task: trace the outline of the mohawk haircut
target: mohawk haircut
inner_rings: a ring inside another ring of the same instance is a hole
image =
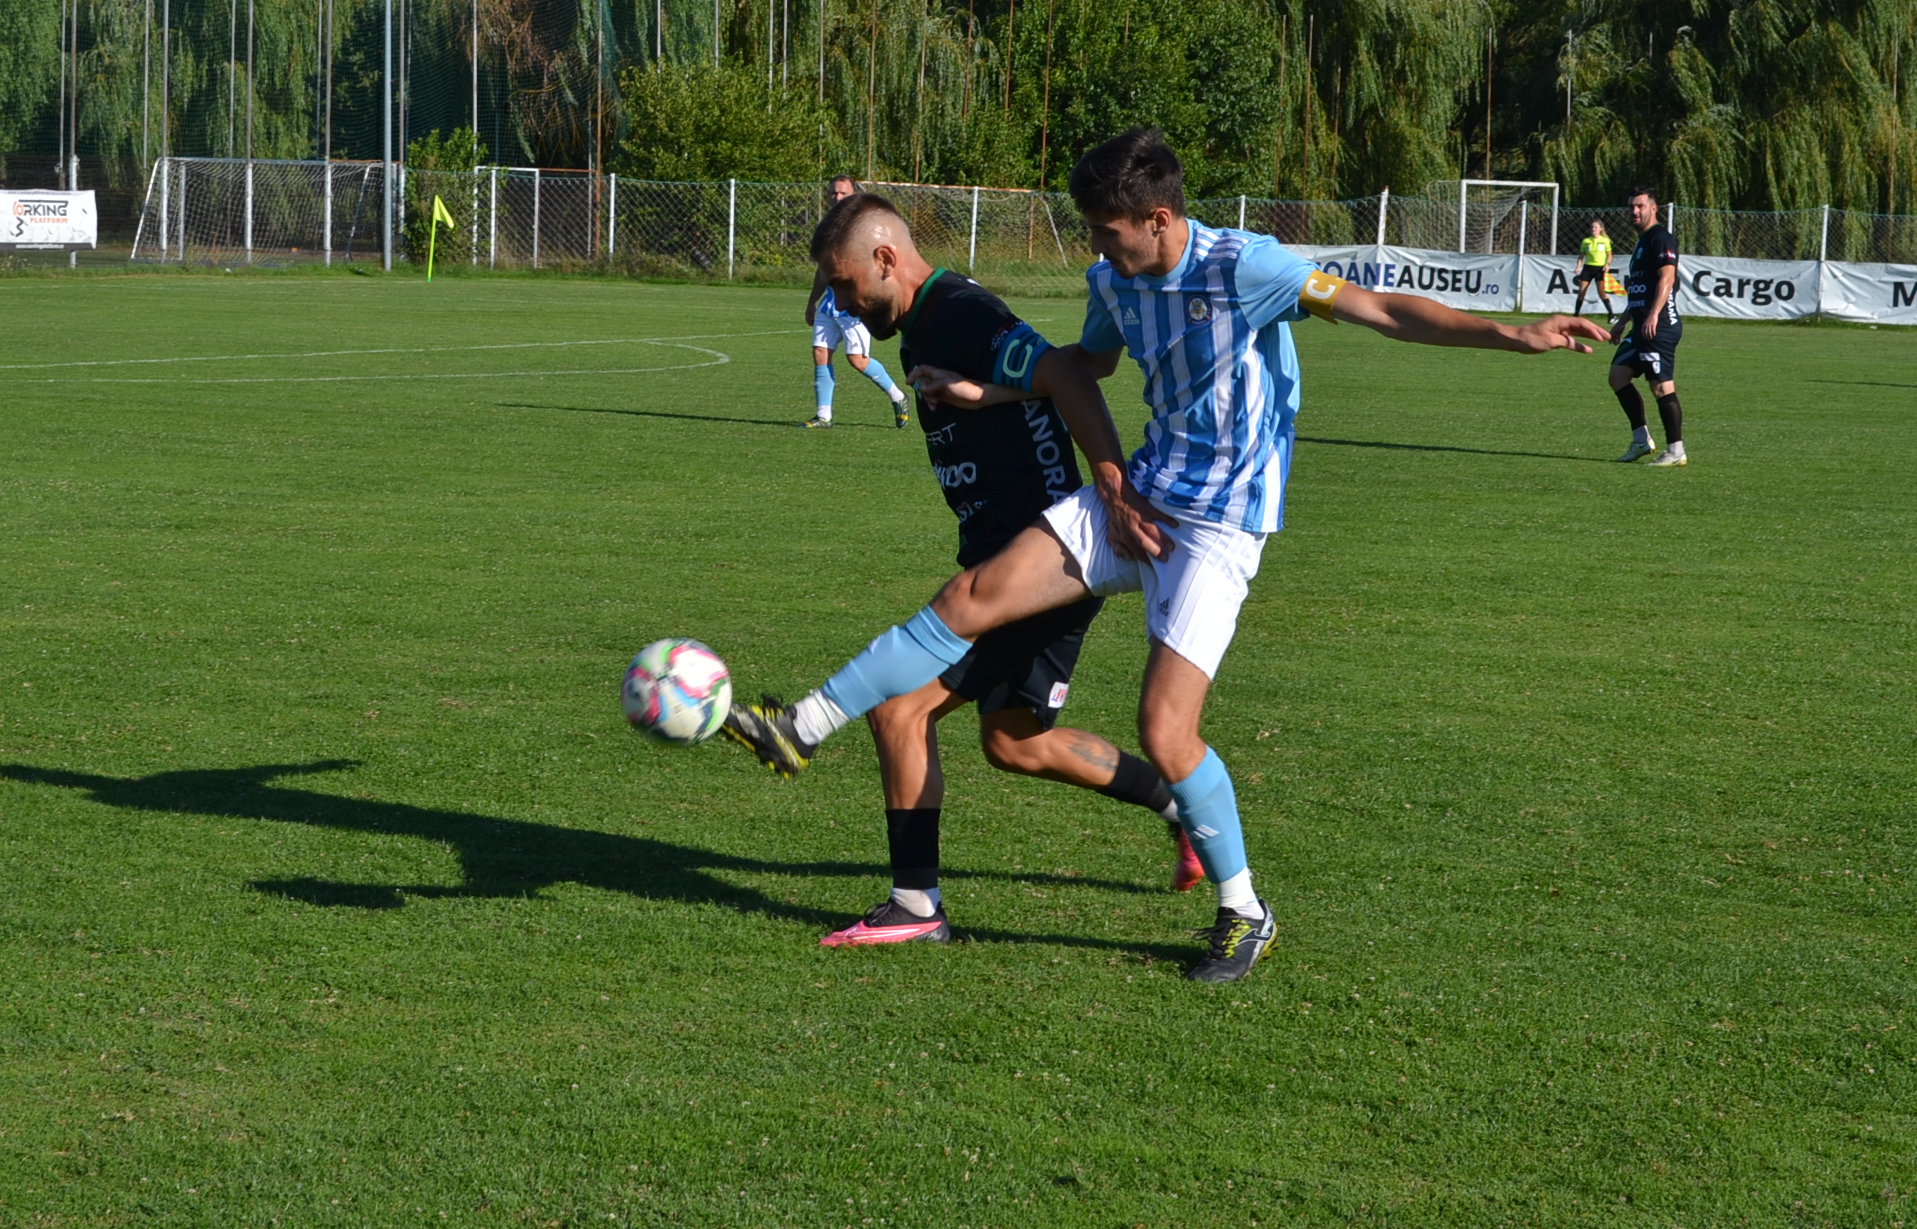
[[[1081,213],[1138,221],[1147,217],[1153,210],[1162,207],[1181,217],[1186,213],[1182,166],[1157,127],[1134,128],[1093,148],[1080,158],[1069,176],[1069,192]]]
[[[821,219],[814,231],[809,248],[810,258],[816,263],[828,253],[835,251],[844,245],[867,218],[874,214],[886,214],[904,226],[903,219],[890,201],[876,194],[860,193],[836,203]]]

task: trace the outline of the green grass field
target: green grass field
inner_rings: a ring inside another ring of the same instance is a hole
[[[1916,1224],[1913,927],[1917,334],[1690,323],[1679,370],[1693,464],[1675,472],[1608,464],[1627,438],[1598,356],[1525,358],[1399,347],[1353,327],[1298,326],[1307,382],[1285,532],[1273,538],[1208,713],[1207,735],[1235,770],[1255,872],[1278,913],[1282,948],[1247,982],[1211,991],[1180,980],[1211,900],[1170,894],[1161,825],[1101,798],[990,771],[967,713],[947,723],[946,903],[967,944],[828,953],[816,941],[884,894],[883,820],[870,739],[850,729],[800,781],[778,782],[730,744],[665,749],[626,730],[615,697],[626,658],[656,636],[697,635],[726,655],[743,690],[801,691],[923,600],[949,571],[955,536],[916,431],[892,431],[881,395],[840,366],[840,430],[799,433],[811,399],[799,292],[556,280],[157,276],[0,282],[6,401],[0,455],[0,1221],[10,1225],[1829,1225]],[[1143,642],[1136,597],[1114,599],[1088,645],[1067,716],[1129,747]],[[1130,365],[1108,387],[1128,441],[1142,420]],[[1052,336],[1074,334],[1078,303],[1020,304]]]

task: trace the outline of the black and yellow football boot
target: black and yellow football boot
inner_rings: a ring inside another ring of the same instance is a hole
[[[1187,973],[1187,979],[1209,983],[1225,983],[1240,980],[1248,974],[1256,963],[1269,953],[1275,941],[1275,918],[1268,904],[1259,900],[1261,917],[1249,917],[1220,906],[1213,926],[1197,932],[1211,941],[1207,955]]]
[[[733,704],[724,723],[724,732],[735,741],[747,747],[768,767],[781,776],[791,778],[807,767],[817,745],[804,742],[796,732],[790,707],[776,696],[764,693],[759,704]]]

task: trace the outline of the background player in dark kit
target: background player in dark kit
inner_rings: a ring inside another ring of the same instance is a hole
[[[1151,810],[1165,820],[1179,856],[1173,887],[1190,889],[1204,874],[1179,824],[1170,792],[1154,767],[1088,732],[1055,725],[1087,628],[1104,602],[1092,598],[1018,622],[980,637],[972,651],[936,681],[873,709],[868,718],[880,753],[894,885],[891,895],[856,924],[826,937],[826,946],[946,939],[950,934],[938,888],[938,839],[943,787],[935,724],[968,702],[978,705],[983,750],[995,768],[1087,788]],[[860,316],[877,338],[900,335],[902,366],[940,369],[976,381],[1020,386],[1034,395],[1026,400],[975,411],[920,400],[920,413],[932,469],[959,523],[958,562],[965,567],[988,559],[1056,502],[1082,486],[1073,439],[1039,369],[1059,366],[1049,344],[994,295],[964,276],[929,266],[918,253],[905,222],[885,199],[863,194],[833,207],[814,235],[813,257],[837,251],[848,236],[867,233],[874,245],[891,248],[889,286],[861,287]],[[1117,435],[1100,398],[1093,397],[1109,452],[1118,454]]]
[[[1608,379],[1633,428],[1632,442],[1618,460],[1629,463],[1653,451],[1642,399],[1632,380],[1642,375],[1652,389],[1666,434],[1666,446],[1650,463],[1663,468],[1688,464],[1682,436],[1682,413],[1674,382],[1675,352],[1683,334],[1677,301],[1678,246],[1672,233],[1658,221],[1658,203],[1652,188],[1632,188],[1628,201],[1633,223],[1640,231],[1626,279],[1627,311],[1613,326],[1611,340],[1618,343],[1628,323],[1632,331],[1617,349]]]

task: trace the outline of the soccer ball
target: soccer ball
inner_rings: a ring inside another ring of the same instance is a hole
[[[713,651],[702,643],[686,639],[663,639],[648,645],[635,656],[626,673],[622,689],[622,705],[629,724],[659,740],[684,745],[699,744],[718,732],[730,710],[731,688],[727,667]]]

